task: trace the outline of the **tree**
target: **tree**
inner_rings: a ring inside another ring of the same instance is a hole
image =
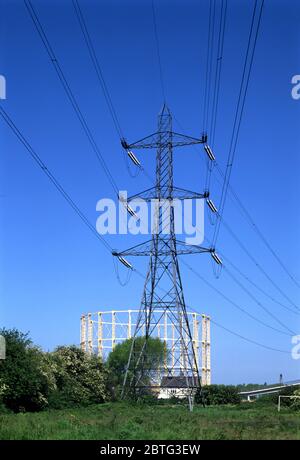
[[[61,346],[48,355],[48,362],[55,379],[55,388],[50,392],[49,399],[49,406],[53,408],[59,408],[68,407],[76,405],[84,406],[95,403],[101,403],[108,398],[108,393],[106,388],[107,382],[107,372],[103,365],[102,361],[94,355],[90,356],[85,353],[76,346]]]
[[[130,351],[132,346],[133,338],[125,340],[121,343],[117,344],[113,351],[109,355],[107,361],[107,366],[110,372],[110,388],[115,397],[119,394],[125,375]],[[147,341],[147,345],[146,362],[141,363],[137,363],[135,371],[137,376],[143,365],[143,377],[147,379],[151,380],[151,370],[156,366],[163,366],[165,358],[167,360],[167,351],[165,343],[158,338],[149,337]],[[136,362],[138,359],[139,353],[144,345],[145,337],[141,336],[135,339],[134,346],[134,351]],[[133,359],[133,364],[129,372],[128,379],[129,381],[133,375],[132,370],[135,366]]]
[[[14,329],[9,330],[1,328],[0,333],[6,340],[6,359],[0,361],[0,381],[1,393],[0,397],[3,404],[8,408],[16,412],[24,410],[29,411],[34,411],[42,409],[47,406],[47,398],[50,387],[46,369],[46,365],[43,354],[40,349],[34,346],[28,335]]]

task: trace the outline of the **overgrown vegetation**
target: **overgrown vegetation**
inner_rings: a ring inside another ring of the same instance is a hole
[[[123,342],[116,347],[105,364],[95,355],[90,356],[74,346],[62,346],[50,353],[46,353],[34,345],[28,336],[14,329],[10,330],[2,329],[0,334],[5,337],[6,343],[7,355],[5,360],[0,361],[0,409],[2,413],[8,410],[15,412],[32,412],[47,409],[58,409],[89,406],[88,405],[119,399],[120,391],[124,376],[132,341],[132,339]],[[162,365],[166,355],[165,343],[156,338],[150,338],[148,345],[148,362],[143,364],[151,368],[150,360],[158,365]],[[136,341],[134,352],[138,355],[143,343],[142,337]],[[139,372],[139,365],[136,370]]]
[[[242,401],[238,391],[237,387],[228,385],[211,385],[203,387],[203,392],[204,400],[206,405],[215,405],[234,404],[238,404]]]
[[[186,407],[178,405],[145,405],[114,402],[90,406],[85,408],[43,411],[38,413],[24,413],[5,415],[0,415],[0,439],[47,439],[118,440],[135,440],[139,439],[152,440],[201,440],[212,439],[216,440],[263,439],[288,439],[293,440],[300,439],[300,416],[286,407],[279,414],[274,405],[260,406],[255,403],[244,403],[238,406],[211,406],[204,408],[196,406],[193,413],[189,413]]]
[[[7,330],[3,329],[0,332],[5,338],[7,352],[5,360],[0,361],[0,376],[1,402],[5,407],[14,411],[34,411],[43,409],[47,404],[47,399],[52,383],[48,375],[48,371],[45,356],[38,348],[33,345],[27,334],[24,334],[16,330]]]
[[[6,359],[0,361],[0,408],[16,412],[37,411],[49,408],[59,408],[79,406],[84,406],[109,400],[109,393],[107,387],[107,377],[108,373],[102,362],[96,357],[87,355],[75,346],[65,347],[58,347],[53,353],[44,353],[38,347],[34,346],[28,336],[16,330],[8,330],[2,329],[0,333],[6,340]]]
[[[87,416],[84,407],[91,406],[92,415],[103,413],[92,405],[99,404],[109,408],[112,418],[117,417],[112,404],[116,404],[116,410],[126,407],[126,403],[120,405],[120,391],[132,342],[132,338],[116,346],[105,364],[95,356],[90,356],[74,346],[62,346],[50,353],[44,352],[33,344],[28,335],[15,330],[1,329],[0,334],[6,338],[7,357],[0,361],[0,413],[2,413],[2,432],[6,433],[5,422],[19,432],[23,431],[17,425],[23,421],[25,429],[36,420],[43,425],[47,420],[51,424],[54,417],[52,410],[65,409],[57,413],[58,420],[69,425],[70,410],[80,409],[72,423],[69,436],[74,436],[77,417],[82,439],[93,435],[93,430],[89,435],[81,425]],[[276,414],[277,394],[266,397],[260,397],[256,402],[240,404],[239,387],[220,385],[212,385],[203,388],[203,393],[208,412],[206,414],[212,414],[215,406],[222,406],[221,415],[225,405],[234,406],[242,413],[253,409],[255,413],[267,411]],[[131,405],[138,414],[141,406],[148,414],[157,409],[164,419],[169,411],[180,414],[182,409],[186,412],[185,401],[173,397],[168,400],[159,400],[153,395],[149,394],[144,397],[142,406]],[[149,369],[154,363],[162,365],[168,358],[164,343],[157,338],[149,339],[148,349]],[[283,398],[282,403],[283,409],[296,414],[299,422],[300,399]],[[281,393],[286,395],[300,394],[300,389],[285,388]],[[143,344],[142,337],[136,341],[135,351],[137,355]],[[41,412],[48,412],[44,415],[25,415],[26,412]],[[17,415],[4,415],[10,411],[21,414]],[[197,411],[201,409],[202,401],[200,397]],[[94,420],[95,425],[102,424],[100,420]],[[45,436],[51,436],[45,427]],[[25,437],[29,439],[31,434],[26,432]],[[153,432],[154,439],[156,435],[156,426]],[[241,416],[243,421],[248,416]],[[200,431],[206,430],[201,426]],[[109,436],[113,436],[111,430]]]
[[[287,396],[300,396],[300,386],[296,386],[294,387],[290,387],[284,388],[278,393],[267,395],[262,396],[257,399],[256,404],[260,406],[268,406],[272,405],[274,406],[278,404],[278,395]],[[296,398],[281,398],[281,407],[287,407],[291,410],[300,411],[300,399]]]
[[[52,353],[48,355],[48,359],[51,376],[54,382],[52,390],[50,391],[48,400],[50,408],[61,408],[73,406],[85,406],[96,403],[102,403],[110,398],[107,389],[107,372],[102,362],[95,356],[88,356],[74,345],[70,347],[59,347]]]

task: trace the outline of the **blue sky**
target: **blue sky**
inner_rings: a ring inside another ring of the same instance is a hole
[[[139,307],[143,281],[133,275],[128,286],[120,287],[114,272],[112,257],[82,223],[42,173],[7,126],[0,122],[1,174],[0,188],[1,218],[1,324],[30,332],[31,338],[45,349],[52,349],[59,344],[79,343],[79,316],[84,312]],[[291,77],[300,73],[300,5],[298,1],[266,0],[231,179],[231,184],[263,233],[296,278],[300,280],[299,247],[299,124],[300,102],[291,98]],[[113,191],[90,146],[70,105],[22,1],[1,1],[0,36],[0,73],[7,78],[7,98],[1,104],[53,173],[92,222],[97,223],[96,202],[103,197],[113,197]],[[128,140],[133,141],[155,131],[158,113],[162,104],[150,1],[80,1],[122,128]],[[163,71],[169,107],[186,132],[193,136],[200,136],[202,124],[208,18],[208,1],[163,0],[157,3],[157,20]],[[120,144],[93,68],[70,0],[50,1],[33,0],[33,3],[59,61],[105,159],[120,189],[135,193],[149,186],[142,174],[134,179],[128,175]],[[292,360],[290,355],[269,351],[246,342],[212,325],[212,378],[215,383],[266,382],[277,381],[281,372],[286,380],[300,377],[300,361]],[[225,168],[254,1],[229,0],[215,147],[215,153],[221,168]],[[290,337],[264,328],[234,308],[182,266],[181,268],[187,304],[240,334],[272,347],[289,351],[292,346]],[[224,217],[249,250],[278,285],[296,304],[300,305],[299,289],[294,285],[254,233],[228,197]],[[209,254],[188,256],[186,260],[209,281],[249,312],[273,326],[278,326],[224,272],[218,280],[214,279]],[[203,149],[178,149],[174,156],[176,185],[202,191],[205,175]],[[278,300],[288,303],[241,250],[222,226],[217,247],[249,277]],[[256,298],[299,335],[300,317],[288,312],[253,289]],[[132,236],[112,235],[106,238],[113,248],[123,249],[143,240]],[[155,164],[154,152],[138,152],[143,165],[153,175]],[[220,186],[213,178],[211,192],[216,204],[220,198]],[[132,261],[140,271],[147,272],[147,258]],[[205,234],[210,238],[213,230],[206,218]]]

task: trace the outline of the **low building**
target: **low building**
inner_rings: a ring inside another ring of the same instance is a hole
[[[195,386],[195,380],[190,375],[187,379],[185,376],[166,376],[162,378],[159,392],[158,399],[168,399],[174,397],[181,399],[187,397],[191,392],[191,388],[194,395],[197,390],[197,386]]]

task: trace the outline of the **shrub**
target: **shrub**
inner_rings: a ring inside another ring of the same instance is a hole
[[[271,396],[272,398],[272,402],[275,404],[279,403],[278,402],[278,396],[281,395],[286,396],[290,396],[294,395],[295,391],[296,391],[300,388],[298,387],[285,387],[287,388],[283,388],[279,393],[276,393]],[[284,406],[290,406],[293,404],[294,400],[290,398],[282,398],[281,401],[281,405]]]
[[[89,356],[75,346],[58,348],[52,353],[45,353],[33,345],[27,334],[20,332],[15,329],[10,330],[2,329],[0,334],[4,336],[6,341],[6,359],[0,361],[0,413],[10,410],[15,412],[38,411],[47,408],[64,408],[103,402],[108,397],[107,386],[107,373],[100,359],[95,356]]]
[[[203,387],[203,394],[205,402],[208,405],[234,404],[239,404],[241,401],[241,399],[237,389],[235,386],[225,385],[210,385]]]
[[[107,373],[101,360],[94,355],[90,356],[75,346],[63,346],[58,348],[53,352],[48,355],[49,364],[55,380],[55,384],[54,388],[49,395],[49,407],[57,409],[73,406],[86,406],[90,404],[104,402],[108,397],[106,386]]]
[[[275,397],[274,394],[265,394],[267,395],[262,395],[256,398],[255,398],[254,402],[256,405],[263,406],[269,406],[273,404],[277,404],[278,400],[278,393]]]
[[[47,398],[50,388],[46,370],[46,365],[43,353],[36,347],[34,347],[27,334],[20,332],[15,329],[10,330],[2,329],[0,334],[5,337],[6,343],[6,359],[0,361],[0,372],[1,378],[0,385],[1,389],[0,394],[0,402],[9,409],[15,412],[22,411],[33,411],[40,410],[46,407],[48,403]]]
[[[295,410],[300,411],[300,389],[297,389],[293,394],[294,396],[298,396],[299,398],[292,399],[292,408]]]
[[[300,409],[300,399],[296,398],[281,398],[281,406],[284,406],[289,407],[293,409],[298,410]],[[285,396],[300,396],[300,391],[299,387],[288,387],[281,390],[279,394]],[[278,402],[278,393],[277,395],[273,397],[273,402],[277,404]]]

